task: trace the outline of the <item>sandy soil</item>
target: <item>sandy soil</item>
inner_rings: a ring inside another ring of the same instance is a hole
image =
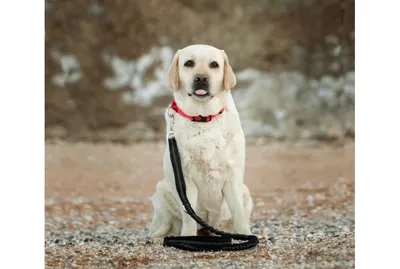
[[[252,219],[252,232],[258,235],[261,241],[256,249],[235,253],[190,253],[162,247],[161,241],[147,239],[147,226],[151,218],[152,209],[149,198],[154,191],[156,182],[162,178],[162,156],[164,149],[164,143],[145,143],[133,145],[99,144],[77,143],[46,144],[46,268],[128,268],[252,268],[256,267],[273,268],[312,268],[354,268],[354,145],[348,143],[342,147],[319,146],[303,147],[286,144],[272,144],[247,147],[246,182],[252,194],[255,204]]]

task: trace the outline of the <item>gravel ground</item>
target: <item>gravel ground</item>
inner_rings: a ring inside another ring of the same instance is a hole
[[[147,226],[151,219],[152,210],[149,198],[162,174],[161,167],[163,143],[146,143],[126,146],[112,144],[59,143],[46,145],[46,181],[45,254],[46,268],[326,268],[354,268],[354,145],[348,143],[341,147],[319,145],[304,147],[285,144],[247,146],[246,180],[254,200],[254,209],[252,217],[252,232],[260,237],[260,246],[250,250],[238,252],[194,253],[163,247],[161,241],[148,238]]]

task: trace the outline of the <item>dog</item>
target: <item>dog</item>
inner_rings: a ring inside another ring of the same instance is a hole
[[[169,86],[174,90],[173,94],[174,100],[165,113],[167,137],[171,127],[174,132],[181,158],[182,169],[186,185],[186,193],[189,201],[196,214],[213,227],[222,231],[251,235],[250,226],[250,217],[253,206],[253,202],[248,188],[244,183],[245,155],[245,139],[238,112],[231,94],[231,89],[236,85],[236,78],[228,59],[227,55],[224,51],[208,45],[191,45],[176,52],[168,73]],[[149,235],[154,238],[159,238],[171,235],[191,236],[200,235],[205,231],[185,212],[175,186],[175,180],[170,158],[168,145],[164,152],[163,165],[164,178],[157,183],[155,192],[151,198],[154,213],[149,228]]]

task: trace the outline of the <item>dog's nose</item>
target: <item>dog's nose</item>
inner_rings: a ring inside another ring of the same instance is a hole
[[[196,76],[195,74],[194,81],[194,82],[199,83],[203,83],[208,82],[208,76],[206,75],[201,74],[197,74]]]

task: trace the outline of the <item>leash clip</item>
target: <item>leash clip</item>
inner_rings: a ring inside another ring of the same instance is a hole
[[[189,214],[187,211],[185,206],[183,205],[182,204],[183,210],[186,214]]]
[[[171,118],[170,126],[168,134],[168,138],[172,138],[175,137],[175,134],[173,130],[174,120],[174,115],[170,113],[171,107],[169,107],[167,112],[169,117]]]

